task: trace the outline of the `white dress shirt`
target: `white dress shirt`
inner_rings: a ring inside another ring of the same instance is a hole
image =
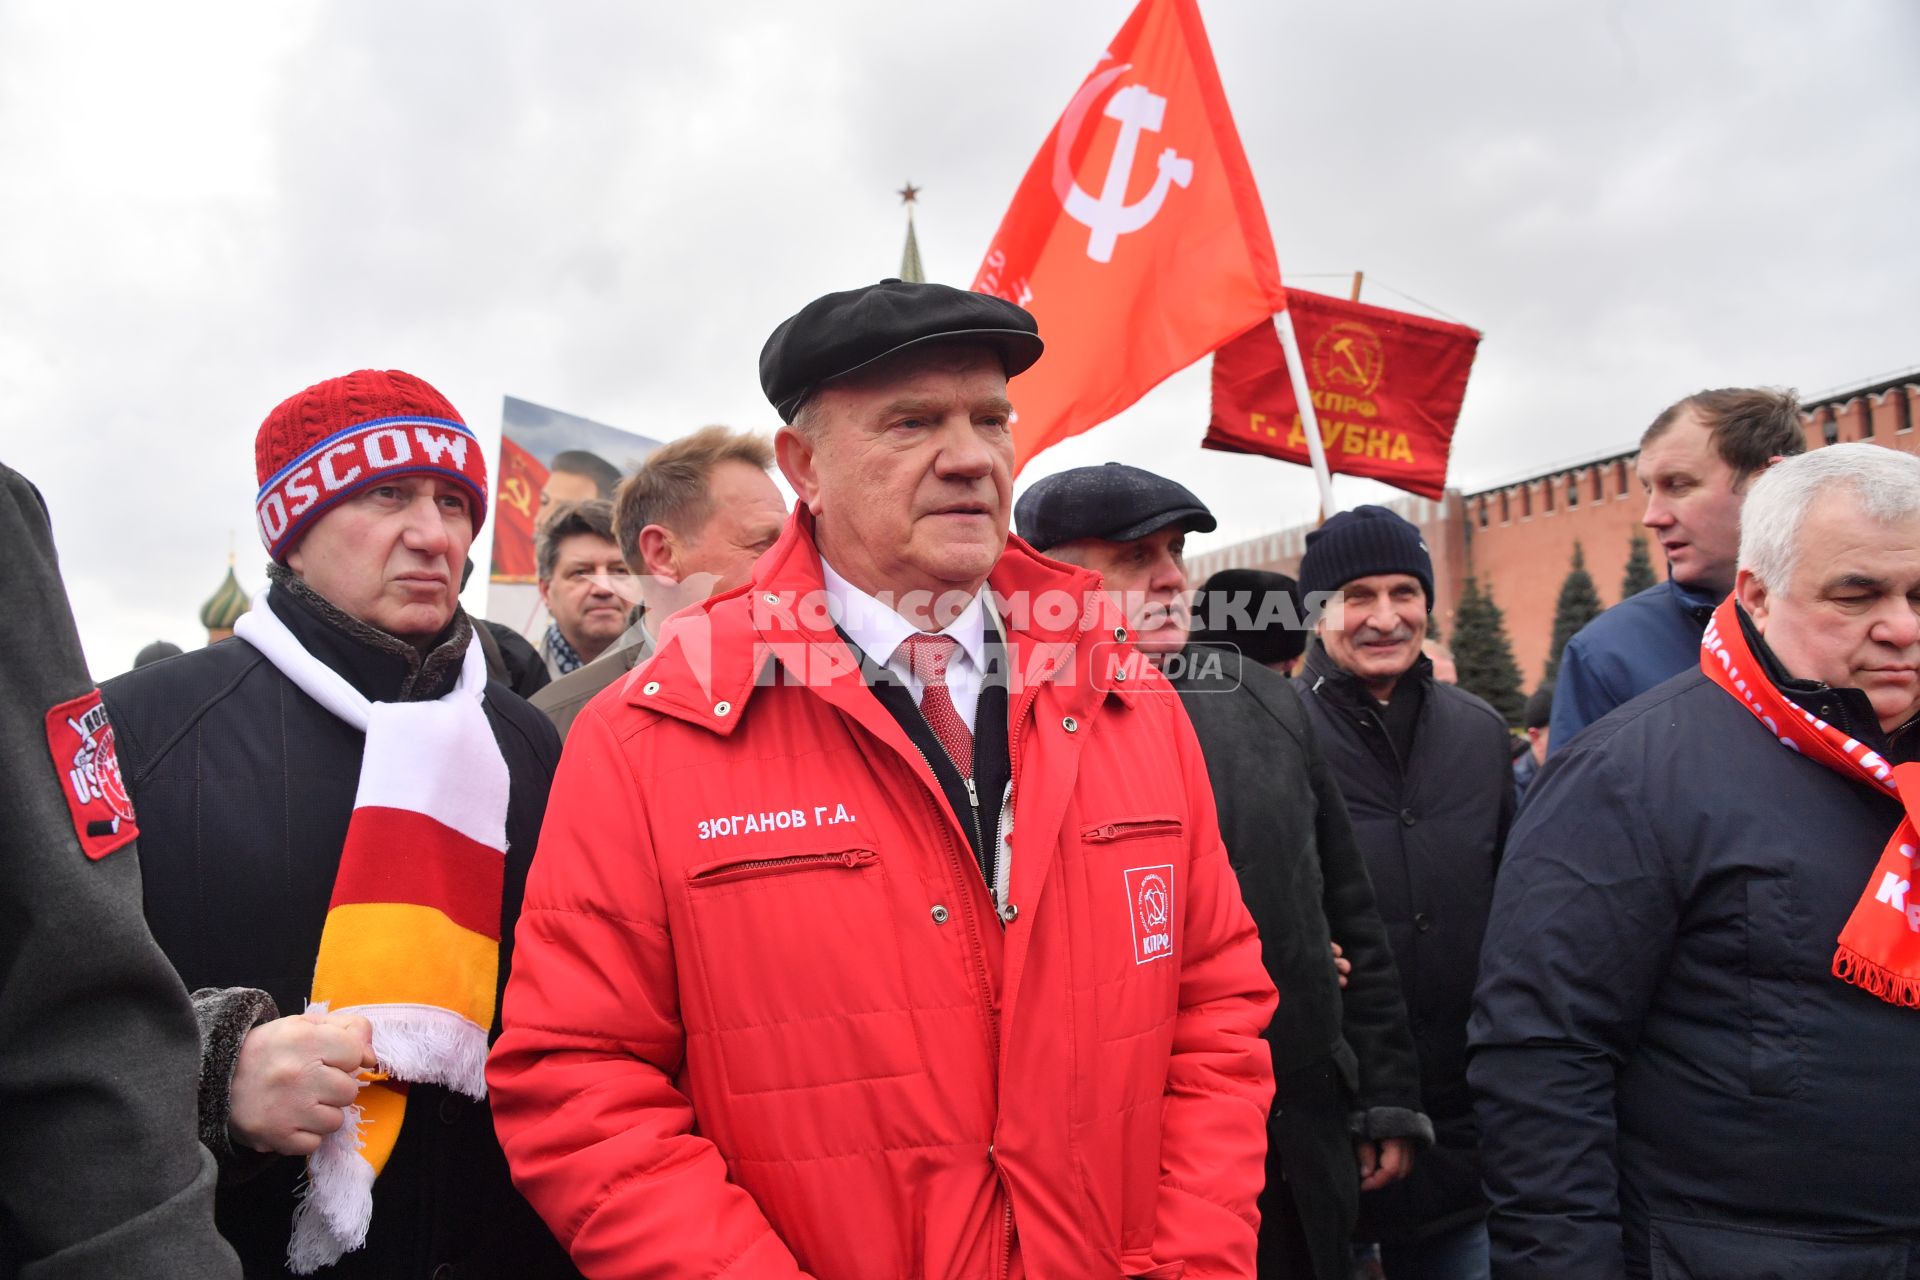
[[[869,658],[900,676],[918,705],[922,697],[923,682],[914,674],[904,642],[921,631],[889,606],[842,578],[823,557],[821,563],[831,616],[844,632]],[[972,733],[985,664],[985,612],[984,589],[977,592],[960,615],[938,633],[959,642],[946,668],[946,683],[956,709]]]
[[[904,642],[921,631],[878,599],[843,579],[822,556],[821,565],[831,615],[848,637],[870,658],[902,678],[918,705],[924,685],[913,673]],[[983,587],[957,618],[939,633],[959,642],[946,668],[947,684],[954,704],[972,733],[975,727],[977,703],[985,669],[986,610],[993,607]],[[1000,798],[1000,816],[992,891],[997,911],[1006,919],[1012,855],[1012,779]],[[995,613],[996,632],[1005,633]]]

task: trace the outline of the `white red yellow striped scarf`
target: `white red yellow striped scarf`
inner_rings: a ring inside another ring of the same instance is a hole
[[[436,701],[373,703],[305,649],[267,605],[267,588],[235,630],[307,695],[367,735],[356,796],[315,967],[308,1012],[356,1013],[369,1019],[379,1071],[364,1073],[361,1093],[347,1120],[308,1160],[308,1186],[295,1212],[288,1264],[296,1274],[309,1274],[363,1244],[372,1214],[372,1186],[394,1149],[404,1117],[407,1083],[436,1084],[477,1099],[485,1097],[484,1066],[496,1000],[509,774],[481,704],[487,674],[481,645],[472,640],[456,687]]]

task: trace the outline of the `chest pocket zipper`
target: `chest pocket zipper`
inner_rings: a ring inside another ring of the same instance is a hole
[[[1084,829],[1082,835],[1083,840],[1090,843],[1109,843],[1138,838],[1176,836],[1182,833],[1183,825],[1179,819],[1170,817],[1151,817],[1090,826]]]
[[[688,878],[690,886],[695,887],[809,871],[840,868],[857,870],[877,863],[878,855],[873,850],[861,848],[837,851],[765,858],[733,860],[707,864],[689,871]]]

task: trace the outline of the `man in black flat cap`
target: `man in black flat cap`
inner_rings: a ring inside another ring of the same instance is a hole
[[[817,300],[777,329],[761,357],[763,387],[786,421],[775,450],[799,504],[746,587],[684,610],[663,625],[655,657],[579,713],[555,781],[489,1078],[497,1123],[520,1186],[588,1274],[772,1277],[1252,1277],[1272,1076],[1263,1029],[1276,1000],[1219,834],[1204,764],[1187,720],[1159,674],[1105,667],[1129,631],[1092,574],[1047,560],[1007,534],[1013,455],[1007,382],[1041,355],[1033,318],[1008,302],[941,286],[891,281]]]
[[[1361,1189],[1387,1185],[1405,1175],[1417,1144],[1431,1142],[1432,1128],[1421,1110],[1412,1038],[1394,962],[1345,806],[1299,696],[1287,679],[1234,649],[1193,645],[1186,627],[1184,545],[1187,532],[1213,530],[1215,519],[1193,494],[1170,479],[1111,462],[1062,472],[1035,483],[1015,507],[1018,532],[1047,556],[1101,572],[1106,589],[1127,613],[1134,645],[1161,664],[1191,717],[1210,776],[1227,851],[1262,939],[1264,961],[1283,1001],[1267,1033],[1277,1080],[1261,1215],[1259,1276],[1289,1280],[1345,1280],[1352,1273],[1348,1244]],[[1211,603],[1208,634],[1229,633],[1229,617],[1244,621],[1291,609],[1292,602],[1228,596]],[[1342,989],[1335,958],[1343,951],[1351,970]]]

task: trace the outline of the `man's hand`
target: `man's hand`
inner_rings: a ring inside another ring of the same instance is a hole
[[[1330,943],[1339,988],[1344,990],[1348,984],[1348,976],[1351,972],[1352,964],[1350,960],[1345,959],[1343,950],[1337,942]]]
[[[1378,1142],[1362,1140],[1355,1143],[1361,1177],[1360,1188],[1363,1192],[1377,1190],[1403,1178],[1410,1172],[1414,1158],[1414,1143],[1410,1138],[1389,1138]]]
[[[256,1150],[303,1157],[317,1149],[326,1135],[339,1129],[345,1121],[344,1108],[355,1101],[360,1087],[355,1072],[375,1066],[369,1021],[359,1015],[300,1015],[280,1018],[253,1028],[241,1043],[230,1092],[229,1129],[236,1142]]]

